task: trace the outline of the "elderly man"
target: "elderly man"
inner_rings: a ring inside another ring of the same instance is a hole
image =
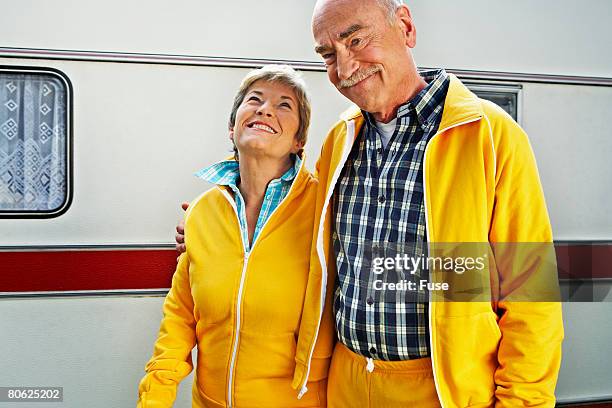
[[[333,407],[553,407],[563,332],[559,302],[514,302],[504,298],[475,302],[434,302],[396,297],[393,302],[370,295],[372,246],[383,244],[404,245],[419,253],[436,242],[552,242],[552,233],[532,150],[524,131],[498,107],[473,95],[458,79],[442,70],[418,72],[410,50],[416,45],[416,32],[409,9],[397,0],[319,0],[315,7],[312,23],[316,51],[324,60],[330,82],[357,106],[344,113],[325,140],[317,166],[319,182],[311,265],[321,276],[321,283],[307,289],[320,292],[329,281],[326,310],[305,308],[303,314],[320,313],[323,324],[332,307],[338,341],[335,346],[328,379],[328,406]],[[312,354],[322,356],[331,345],[319,344],[309,355],[296,355],[297,364],[305,366],[303,372],[297,370],[294,384],[304,392]],[[518,280],[493,268],[494,272],[486,280],[492,292],[509,293]],[[319,327],[304,328],[316,332]]]

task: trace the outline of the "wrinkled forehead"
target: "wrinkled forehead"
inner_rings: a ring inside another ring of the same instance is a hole
[[[319,0],[316,4],[313,12],[312,25],[313,36],[316,43],[322,42],[326,40],[337,40],[347,36],[361,28],[366,27],[383,14],[380,4],[375,0]]]

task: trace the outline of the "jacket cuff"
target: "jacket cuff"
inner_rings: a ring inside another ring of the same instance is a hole
[[[163,396],[157,396],[157,398],[149,393],[145,392],[141,394],[137,403],[137,408],[171,408],[173,404],[172,400],[167,402]]]
[[[298,390],[302,385],[304,381],[303,381],[306,374],[307,368],[306,364],[300,362],[296,362],[296,366],[295,368],[294,375],[292,383],[292,387],[294,390]]]
[[[310,371],[308,381],[313,382],[319,381],[327,378],[331,359],[331,357],[321,358],[313,358],[311,360]],[[304,382],[307,371],[307,365],[297,361],[292,384],[293,389],[298,390]]]

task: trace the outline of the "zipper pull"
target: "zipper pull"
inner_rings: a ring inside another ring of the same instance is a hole
[[[366,369],[369,373],[372,373],[374,369],[374,365],[373,360],[372,358],[366,358],[367,362]]]
[[[298,400],[302,398],[304,394],[308,391],[308,389],[305,384],[300,391],[297,398],[298,398]]]

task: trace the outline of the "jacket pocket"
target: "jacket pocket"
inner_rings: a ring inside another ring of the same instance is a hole
[[[496,317],[491,310],[473,315],[446,317],[437,317],[436,322],[436,343],[435,348],[436,374],[440,379],[441,387],[446,388],[443,392],[454,402],[449,406],[472,407],[489,406],[490,402],[494,399],[495,387],[494,375],[498,365],[497,358],[497,353],[501,336],[501,332],[497,324]]]

